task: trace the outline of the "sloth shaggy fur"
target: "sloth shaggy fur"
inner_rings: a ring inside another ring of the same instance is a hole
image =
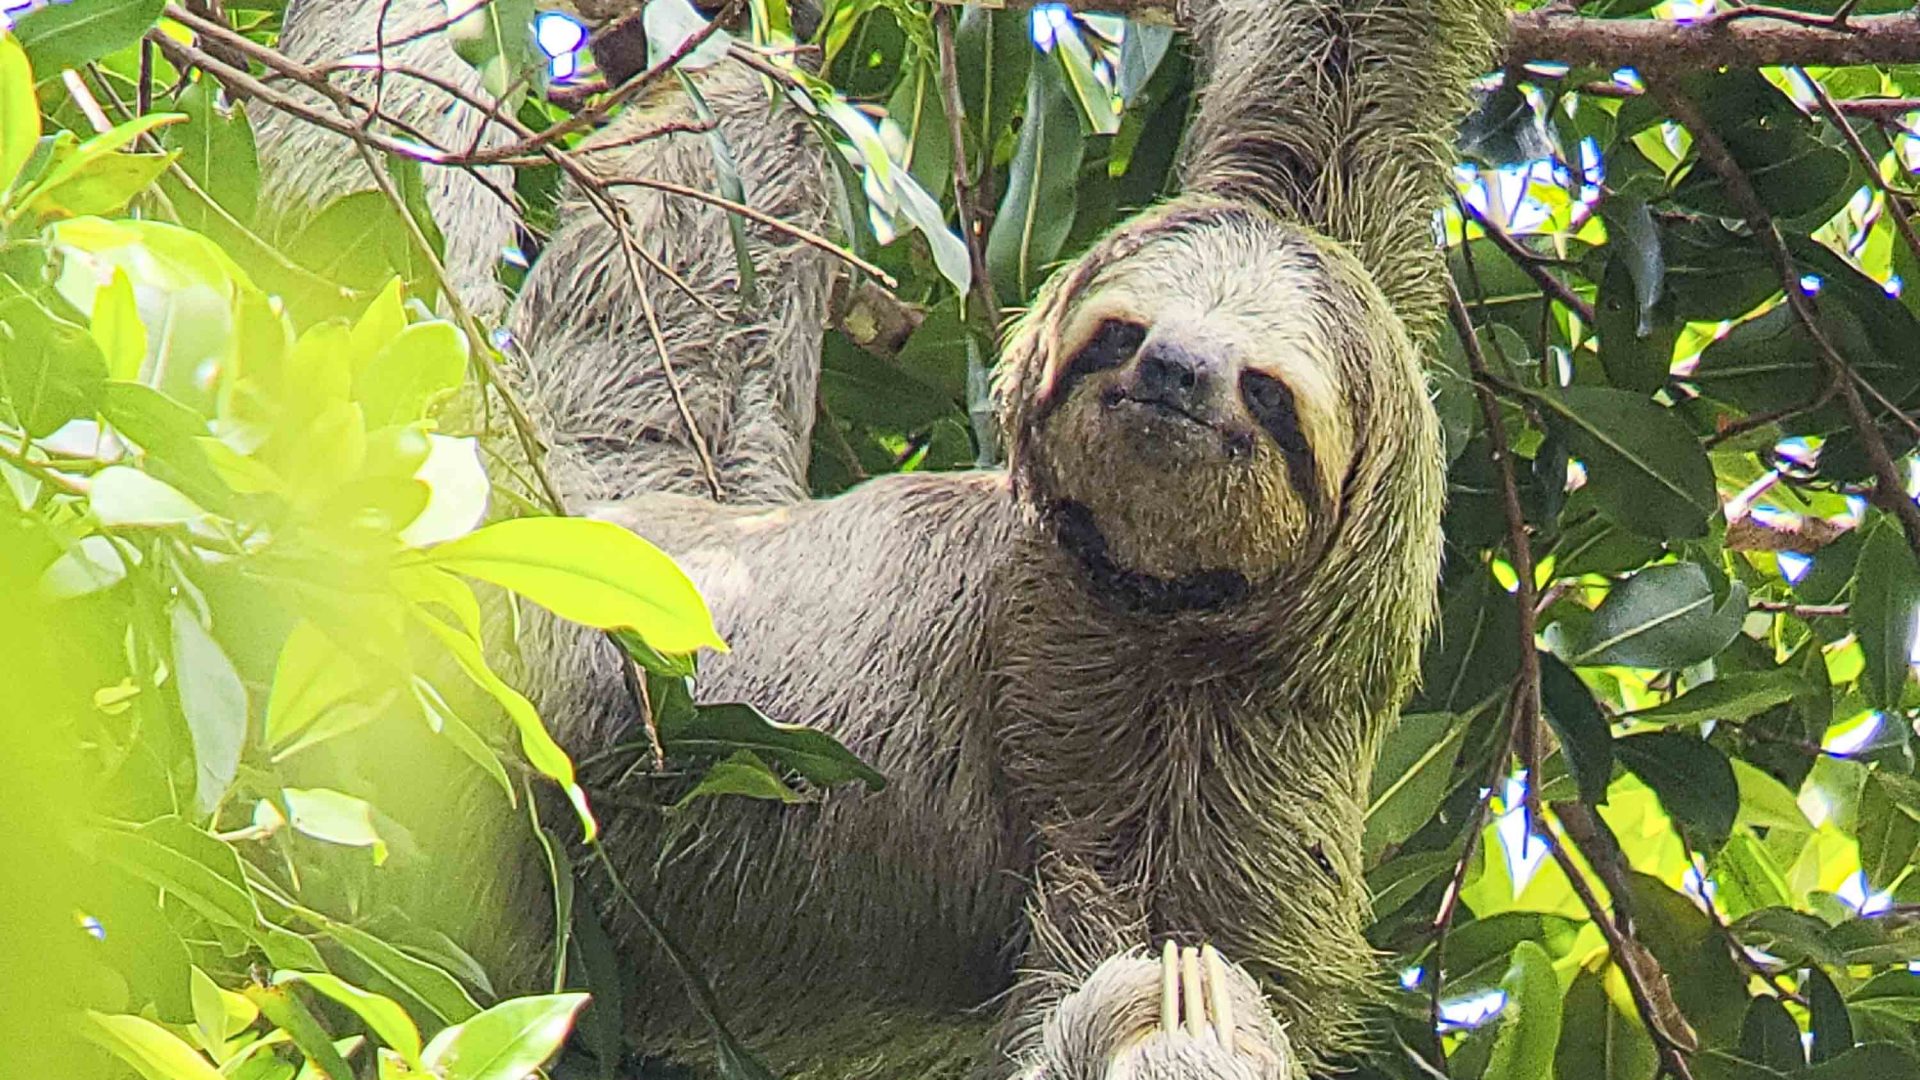
[[[1007,469],[879,477],[833,499],[805,501],[805,465],[830,265],[775,232],[755,232],[762,301],[739,303],[723,217],[705,207],[624,188],[638,237],[718,308],[712,310],[647,276],[676,371],[722,476],[723,499],[708,498],[612,231],[574,202],[508,317],[521,355],[516,376],[552,441],[554,475],[576,508],[624,524],[673,553],[706,595],[732,651],[703,660],[698,692],[831,732],[891,779],[886,791],[831,790],[805,806],[711,799],[672,816],[613,800],[601,806],[605,841],[625,879],[700,961],[736,1030],[788,1076],[1288,1080],[1325,1069],[1354,1039],[1373,974],[1359,844],[1372,759],[1415,675],[1438,579],[1444,463],[1417,351],[1436,322],[1443,269],[1430,226],[1469,81],[1492,60],[1501,7],[1493,0],[1184,0],[1204,79],[1181,165],[1182,195],[1137,214],[1057,273],[1008,334],[995,387],[1010,451]],[[603,638],[526,611],[517,673],[577,758],[633,737],[638,720],[616,656]],[[817,228],[825,212],[819,152],[790,110],[769,111],[757,79],[730,62],[699,75],[755,206]],[[701,1061],[703,1032],[670,969],[625,908],[603,896],[601,909],[630,966],[629,1027],[636,1045]],[[1166,1022],[1171,970],[1151,953],[1167,940],[1215,946],[1227,964],[1196,1001],[1230,1033],[1200,1037]],[[604,166],[712,188],[712,156],[702,135],[679,134],[605,150]],[[377,0],[305,0],[288,20],[325,8],[330,32],[359,34]],[[621,117],[602,143],[689,110],[664,89]],[[493,223],[453,219],[451,236]]]

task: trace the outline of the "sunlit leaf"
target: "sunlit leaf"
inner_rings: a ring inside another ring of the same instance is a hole
[[[0,36],[0,204],[4,204],[7,194],[37,146],[42,131],[39,110],[33,87],[34,79],[29,59],[16,38],[11,35]]]
[[[107,1015],[88,1009],[85,1014],[83,1029],[89,1038],[103,1046],[149,1080],[222,1080],[221,1073],[189,1045],[171,1032],[150,1020],[134,1015]]]
[[[159,17],[166,0],[82,0],[78,2],[45,4],[15,17],[14,33],[42,76],[50,76],[64,68],[78,67],[133,44]]]
[[[1500,986],[1507,996],[1507,1004],[1501,1015],[1491,1058],[1484,1075],[1485,1080],[1530,1080],[1552,1076],[1555,1052],[1561,1036],[1562,1004],[1560,987],[1549,954],[1533,941],[1523,941],[1513,950],[1512,963]]]
[[[587,994],[575,993],[513,999],[494,1006],[479,1015],[437,1034],[423,1052],[424,1065],[446,1080],[517,1080],[544,1063],[558,1050],[572,1025],[574,1016],[587,1001]]]
[[[421,1043],[417,1028],[401,1006],[389,998],[363,990],[334,975],[320,972],[279,971],[272,977],[276,986],[297,982],[308,986],[355,1013],[383,1043],[397,1052],[413,1067],[421,1068]]]
[[[698,799],[726,795],[766,800],[790,804],[808,801],[806,796],[794,790],[757,755],[749,750],[740,750],[707,768],[697,785],[673,805],[675,809],[683,808]]]
[[[1920,570],[1899,529],[1883,523],[1868,534],[1857,565],[1850,619],[1859,639],[1866,667],[1863,683],[1874,705],[1890,709],[1898,706],[1911,676],[1910,658],[1914,648],[1916,609],[1920,604]]]
[[[302,789],[286,788],[281,793],[292,816],[289,823],[293,828],[313,838],[340,845],[371,848],[375,866],[385,861],[388,848],[374,827],[372,807],[363,800],[328,789]]]
[[[192,737],[195,765],[195,809],[201,813],[210,813],[221,800],[235,777],[247,729],[247,693],[224,650],[202,625],[185,603],[175,602],[171,608],[173,664],[177,674],[179,702]]]
[[[511,589],[565,618],[599,628],[631,628],[659,650],[685,653],[701,647],[724,649],[705,604],[690,580],[668,556],[635,534],[609,522],[570,518],[518,518],[492,524],[467,536],[433,548],[415,557],[416,564],[434,565]]]

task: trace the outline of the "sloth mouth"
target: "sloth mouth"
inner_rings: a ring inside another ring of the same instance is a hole
[[[1147,410],[1157,415],[1171,418],[1208,429],[1214,429],[1219,426],[1211,419],[1174,403],[1161,399],[1134,395],[1122,390],[1116,389],[1109,392],[1105,404],[1110,408],[1127,405]]]

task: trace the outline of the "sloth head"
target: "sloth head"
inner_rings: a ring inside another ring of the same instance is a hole
[[[1408,468],[1438,472],[1437,435],[1413,352],[1397,319],[1355,261],[1337,245],[1259,213],[1215,202],[1181,201],[1107,238],[1053,281],[1011,340],[1000,387],[1016,490],[1056,526],[1059,537],[1103,583],[1158,608],[1214,607],[1319,559],[1341,543],[1347,517],[1378,501]],[[1414,475],[1403,482],[1423,485],[1436,478]]]

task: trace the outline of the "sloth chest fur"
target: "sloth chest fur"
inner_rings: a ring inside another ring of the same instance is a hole
[[[1276,876],[1304,895],[1320,894],[1321,910],[1349,907],[1355,894],[1359,811],[1350,752],[1315,734],[1315,728],[1352,728],[1352,718],[1300,715],[1225,620],[1217,640],[1191,632],[1164,638],[1133,623],[1065,618],[1076,583],[1070,572],[1032,564],[1034,535],[996,475],[895,477],[826,503],[759,513],[676,500],[676,514],[649,514],[630,504],[626,522],[675,553],[707,597],[732,651],[704,663],[700,687],[707,700],[753,700],[773,718],[828,730],[890,779],[883,793],[831,792],[814,808],[717,807],[708,823],[748,844],[775,819],[795,918],[819,917],[824,936],[863,951],[905,932],[995,959],[990,971],[970,970],[952,991],[968,996],[1009,975],[1026,890],[1040,853],[1067,850],[1137,897],[1150,924],[1208,925],[1197,903],[1269,907]],[[801,553],[827,547],[865,553],[842,581],[818,574]],[[836,894],[837,866],[870,897],[877,878],[890,896],[919,898],[882,910]],[[1281,957],[1285,935],[1261,929],[1234,943],[1247,958]],[[1212,882],[1212,900],[1197,901],[1179,887],[1181,859]],[[840,594],[852,580],[889,598],[885,604],[848,604]],[[903,981],[925,978],[919,945],[901,959]],[[811,657],[796,680],[793,655]],[[898,926],[907,910],[923,925]]]

